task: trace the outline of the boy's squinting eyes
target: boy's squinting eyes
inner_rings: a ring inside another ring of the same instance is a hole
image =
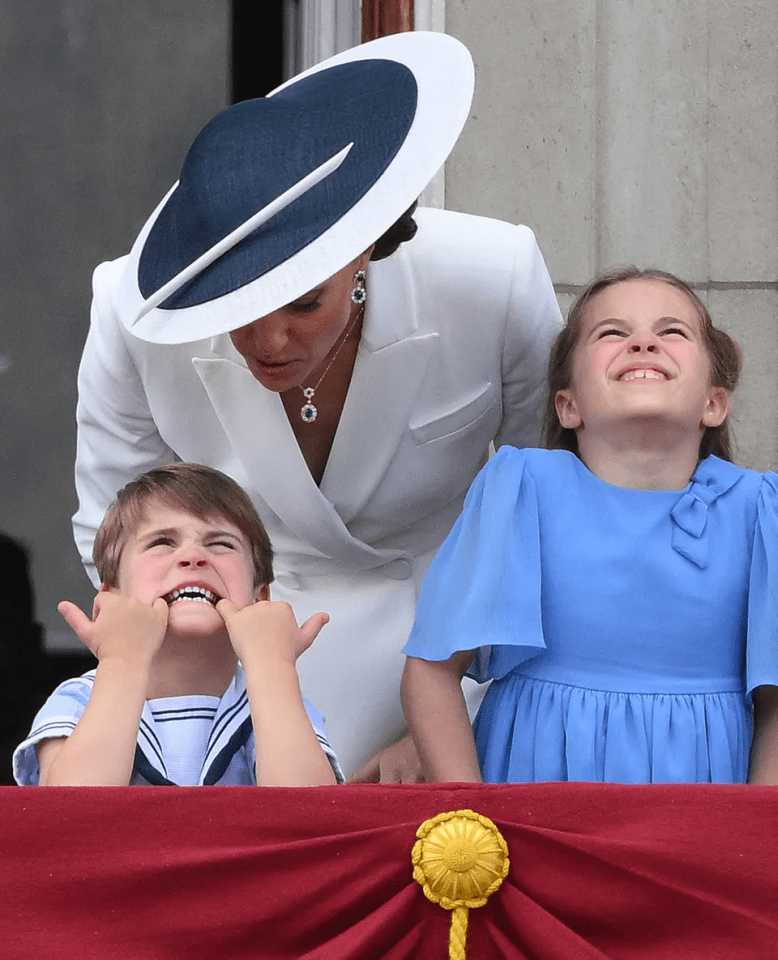
[[[220,530],[213,530],[205,533],[203,537],[203,545],[211,549],[220,548],[231,550],[241,549],[242,545],[242,535]],[[181,531],[174,529],[168,529],[150,533],[147,537],[147,548],[160,547],[176,548],[181,538]]]
[[[209,606],[212,614],[213,625],[221,629],[223,625],[213,609],[213,603],[204,604],[201,596],[229,599],[240,609],[267,595],[263,588],[255,589],[253,585],[254,574],[250,545],[239,529],[224,518],[203,519],[161,501],[151,500],[145,507],[142,519],[125,543],[119,567],[118,591],[152,603],[158,596],[167,599],[187,585],[197,587],[201,595],[178,597],[171,610],[176,609],[176,616],[185,607],[190,607],[203,617],[207,617]]]

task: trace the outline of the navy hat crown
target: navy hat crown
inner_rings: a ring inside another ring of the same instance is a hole
[[[188,307],[220,297],[273,269],[331,226],[366,193],[391,162],[406,137],[416,109],[416,83],[409,68],[386,59],[339,65],[308,77],[270,97],[240,102],[215,117],[197,136],[184,162],[178,188],[150,232],[139,262],[138,283],[143,296],[150,296],[220,240],[326,160],[351,143],[354,147],[338,169],[220,257],[218,270],[203,271],[160,304],[162,309]]]
[[[472,59],[462,43],[444,34],[415,32],[388,36],[344,52],[288,81],[265,98],[238,103],[219,114],[198,135],[186,157],[180,177],[149,218],[133,246],[122,274],[120,320],[129,332],[155,343],[182,343],[231,331],[289,303],[342,269],[375,243],[416,199],[446,159],[466,119],[472,97],[474,78]]]

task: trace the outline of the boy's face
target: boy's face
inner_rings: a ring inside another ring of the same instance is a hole
[[[161,597],[169,604],[168,630],[202,633],[224,630],[224,621],[214,606],[220,599],[229,598],[239,609],[268,596],[268,587],[253,587],[254,571],[249,543],[239,529],[226,519],[218,516],[203,520],[181,508],[153,498],[146,504],[141,521],[124,546],[119,567],[118,592],[149,603]]]

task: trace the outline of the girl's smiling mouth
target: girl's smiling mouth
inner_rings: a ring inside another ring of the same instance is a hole
[[[629,369],[620,375],[617,379],[622,382],[643,379],[647,379],[661,381],[667,381],[669,378],[664,372],[654,367],[646,368],[633,368]]]

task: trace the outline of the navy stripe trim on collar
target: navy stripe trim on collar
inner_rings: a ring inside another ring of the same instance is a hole
[[[227,742],[220,750],[204,772],[201,781],[203,785],[214,785],[222,778],[235,754],[244,746],[252,730],[252,721],[249,714],[232,734]]]
[[[153,766],[146,757],[139,744],[136,748],[133,772],[139,774],[151,785],[170,786],[175,786],[176,784],[166,777]]]

